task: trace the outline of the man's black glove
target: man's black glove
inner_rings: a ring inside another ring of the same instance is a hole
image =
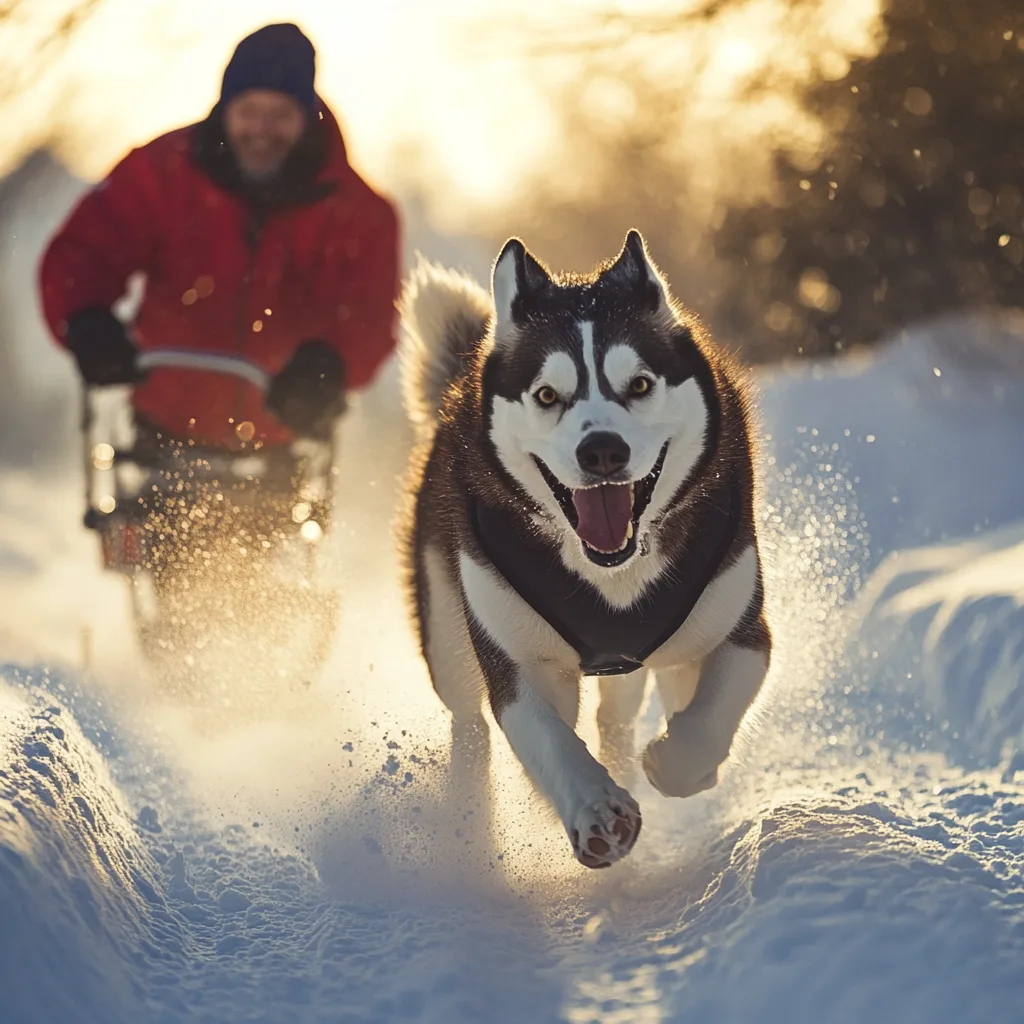
[[[317,339],[305,340],[298,346],[289,362],[271,381],[266,398],[266,407],[297,435],[325,439],[329,436],[335,420],[344,410],[345,365],[339,354],[324,341]]]
[[[134,366],[138,350],[129,338],[124,324],[107,309],[91,308],[74,313],[68,320],[66,339],[67,346],[75,358],[84,381],[91,385],[108,385],[134,383],[142,377]]]

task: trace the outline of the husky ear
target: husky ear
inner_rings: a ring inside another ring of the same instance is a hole
[[[639,231],[632,229],[627,234],[623,247],[615,261],[604,271],[603,276],[623,286],[640,291],[649,296],[652,306],[659,308],[668,305],[669,299],[667,284],[647,253],[646,245]]]
[[[495,339],[499,342],[511,336],[513,325],[513,305],[518,298],[538,292],[551,283],[551,279],[546,269],[528,251],[520,239],[513,237],[506,242],[495,263],[492,276],[492,292],[496,313]]]

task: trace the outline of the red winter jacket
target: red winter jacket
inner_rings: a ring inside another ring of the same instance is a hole
[[[271,207],[258,223],[250,206],[204,169],[195,140],[203,125],[177,130],[129,153],[101,184],[83,198],[52,241],[40,267],[44,316],[59,341],[66,333],[66,320],[81,309],[112,306],[124,294],[128,277],[140,270],[146,275],[145,293],[133,330],[139,348],[190,348],[240,353],[272,374],[280,370],[303,339],[320,338],[334,345],[345,360],[349,389],[367,385],[394,347],[395,302],[399,276],[397,214],[350,168],[338,124],[324,107],[320,166],[301,200]],[[289,441],[290,433],[264,406],[262,395],[253,386],[229,377],[190,370],[159,369],[134,389],[136,410],[173,438],[222,445],[236,445],[235,425],[248,421],[255,426],[255,437],[273,445]]]

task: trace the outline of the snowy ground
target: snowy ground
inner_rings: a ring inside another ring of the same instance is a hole
[[[646,829],[631,859],[607,872],[587,873],[570,859],[564,837],[518,776],[498,739],[493,821],[452,819],[445,801],[444,721],[417,661],[396,589],[387,521],[406,438],[394,421],[393,381],[371,395],[346,432],[338,570],[347,596],[336,653],[317,685],[238,715],[246,671],[222,679],[216,705],[192,711],[161,699],[133,652],[121,589],[97,573],[91,540],[78,530],[77,485],[8,475],[0,479],[0,660],[6,660],[0,694],[0,1020],[7,1022],[435,1021],[704,1022],[1018,1021],[1024,994],[1024,631],[1024,533],[1018,451],[1024,433],[1023,374],[1001,355],[1018,326],[977,319],[922,331],[872,360],[781,372],[764,379],[772,598],[780,641],[769,698],[721,786],[687,802],[666,801],[638,782]],[[641,742],[659,724],[656,700],[645,711]],[[89,626],[90,671],[81,672],[83,626]]]

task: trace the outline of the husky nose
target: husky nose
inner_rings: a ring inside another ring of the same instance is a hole
[[[629,446],[620,435],[605,431],[590,433],[578,446],[576,452],[578,464],[586,472],[595,476],[608,477],[620,471],[628,464],[631,452]]]

